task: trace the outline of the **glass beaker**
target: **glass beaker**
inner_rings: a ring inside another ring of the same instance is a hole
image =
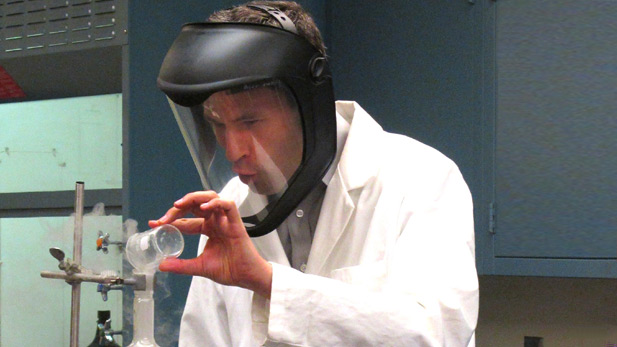
[[[162,260],[169,257],[177,257],[182,253],[184,246],[184,240],[181,232],[171,224],[167,224],[142,232],[137,233],[128,238],[126,249],[127,259],[135,269],[146,272],[151,271],[155,271]]]

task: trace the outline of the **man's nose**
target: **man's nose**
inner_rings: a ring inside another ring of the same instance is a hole
[[[227,160],[231,162],[235,162],[241,158],[249,155],[252,142],[252,136],[246,132],[242,131],[235,131],[231,130],[226,132],[225,141],[225,153]]]

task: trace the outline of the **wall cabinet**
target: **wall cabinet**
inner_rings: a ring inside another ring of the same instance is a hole
[[[617,273],[617,188],[617,101],[614,90],[617,82],[617,31],[613,21],[617,11],[617,3],[609,1],[594,1],[580,2],[569,0],[551,1],[501,0],[488,7],[487,33],[494,32],[492,43],[486,50],[486,59],[494,59],[494,82],[486,97],[494,97],[494,111],[487,114],[487,119],[494,115],[491,132],[493,136],[493,158],[488,158],[493,170],[494,227],[491,242],[480,246],[493,253],[487,273],[508,274],[589,277],[615,277]]]

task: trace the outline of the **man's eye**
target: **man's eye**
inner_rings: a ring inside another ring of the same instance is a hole
[[[246,119],[248,120],[243,120],[243,124],[246,126],[253,126],[259,122],[261,120],[257,119]]]
[[[208,123],[213,127],[220,128],[224,126],[224,124],[215,120],[211,119],[207,119]]]

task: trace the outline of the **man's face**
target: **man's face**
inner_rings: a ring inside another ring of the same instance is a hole
[[[303,134],[299,112],[283,91],[270,87],[260,87],[254,89],[238,92],[223,91],[215,93],[204,102],[204,117],[211,125],[218,143],[225,151],[226,158],[232,163],[232,169],[239,177],[242,182],[248,185],[254,192],[265,195],[271,195],[282,192],[287,186],[288,181],[301,163],[303,148]]]

